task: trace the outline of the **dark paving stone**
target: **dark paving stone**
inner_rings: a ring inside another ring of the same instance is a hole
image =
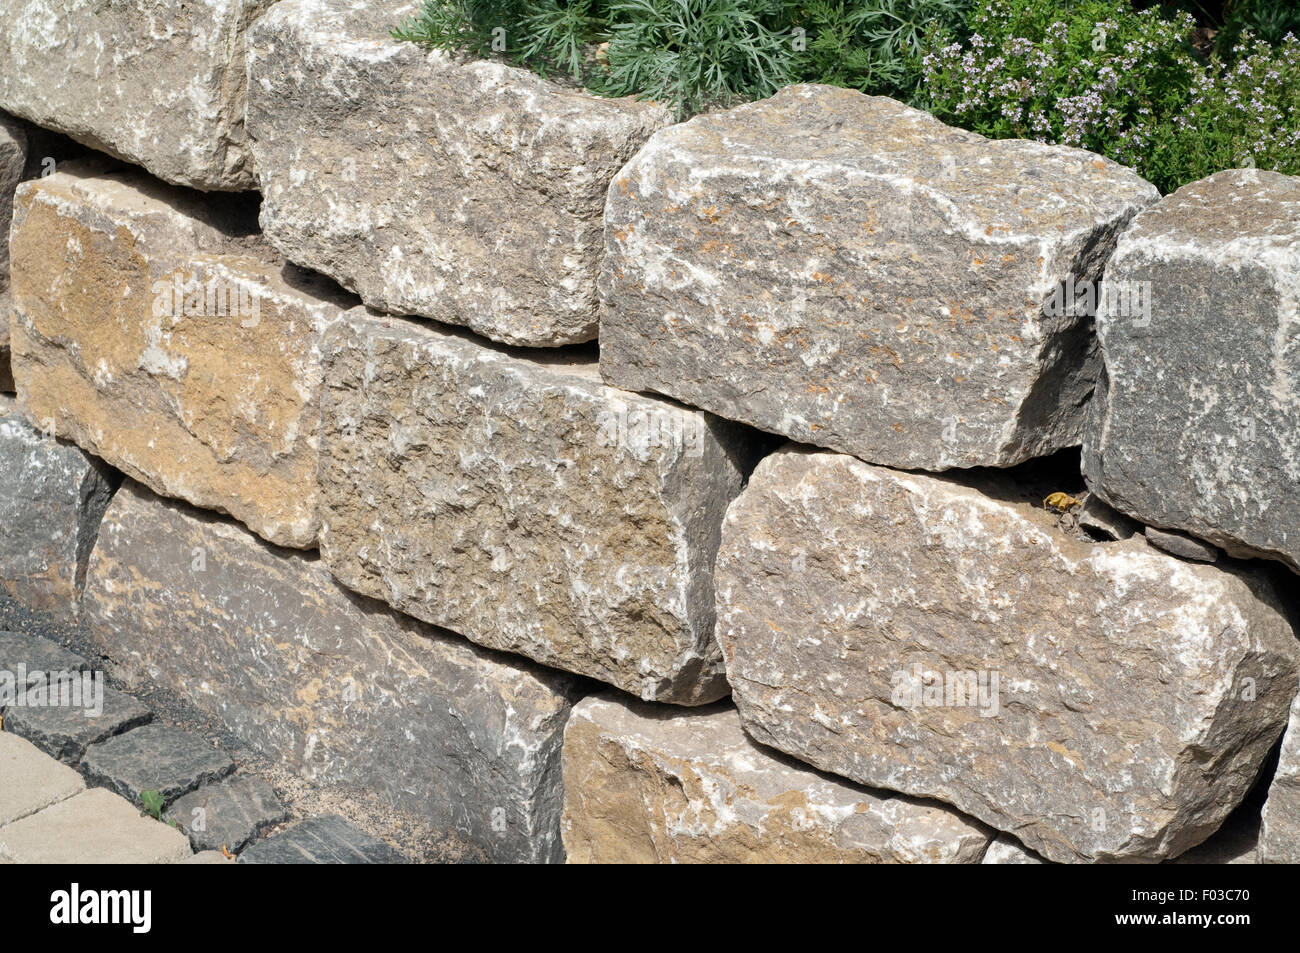
[[[147,723],[153,715],[137,700],[103,684],[101,674],[99,680],[103,692],[102,711],[96,716],[88,708],[63,705],[48,705],[44,707],[10,705],[5,714],[5,729],[23,737],[48,754],[68,764],[75,765],[82,760],[88,747]],[[83,706],[86,701],[83,682]]]
[[[410,862],[398,850],[358,829],[337,815],[323,815],[305,820],[288,830],[253,844],[239,856],[239,863],[260,864],[389,864]]]
[[[0,694],[4,685],[11,681],[16,685],[19,666],[23,666],[27,676],[26,681],[30,683],[35,673],[44,673],[54,671],[80,672],[90,670],[91,664],[84,658],[47,639],[18,632],[0,631]],[[0,696],[0,706],[9,699]],[[8,681],[3,677],[3,673],[10,673]]]
[[[239,775],[215,784],[207,785],[178,799],[173,803],[165,817],[175,820],[188,836],[195,851],[226,849],[233,853],[239,852],[264,830],[289,818],[289,812],[266,781],[258,777]]]
[[[168,803],[202,786],[221,779],[235,770],[230,758],[201,737],[169,726],[150,723],[87,748],[82,768],[88,784],[105,786],[139,805],[141,791],[156,789]]]

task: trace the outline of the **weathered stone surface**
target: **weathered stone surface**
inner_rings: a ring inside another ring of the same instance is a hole
[[[1011,836],[1004,834],[1000,834],[995,838],[986,851],[981,863],[986,864],[1021,865],[1044,864],[1045,860],[1025,848]]]
[[[428,316],[512,344],[551,346],[591,340],[597,336],[597,292],[605,191],[617,171],[669,114],[661,105],[598,98],[495,62],[457,59],[390,38],[389,31],[419,7],[408,0],[282,0],[250,31],[248,124],[264,197],[261,220],[267,236],[291,261],[327,273],[379,310]]]
[[[129,3],[94,0],[13,0],[0,6],[0,108],[99,150],[139,164],[166,181],[207,190],[248,190],[256,187],[243,124],[245,109],[244,33],[250,24],[273,0],[210,0],[198,5],[181,0]]]
[[[991,839],[988,829],[942,805],[865,789],[822,775],[757,745],[744,735],[737,712],[729,706],[675,713],[611,693],[586,699],[575,706],[564,736],[565,811],[562,830],[569,863],[977,863]]]
[[[1140,524],[1112,508],[1093,493],[1087,493],[1078,512],[1078,522],[1081,527],[1099,537],[1117,540],[1127,539],[1144,530]]]
[[[519,653],[545,664],[600,679],[647,699],[693,705],[716,700],[728,690],[715,640],[711,565],[725,508],[742,486],[743,428],[655,398],[617,391],[602,384],[593,361],[568,356],[518,355],[410,321],[382,321],[354,308],[325,337],[326,386],[322,427],[322,557],[346,586],[486,646]]]
[[[182,865],[218,865],[233,866],[233,862],[218,850],[207,850],[196,853],[178,862]]]
[[[607,381],[630,390],[655,390],[725,417],[890,466],[927,469],[1012,464],[1077,443],[1098,363],[1087,315],[1045,313],[1063,282],[1097,279],[1116,236],[1135,212],[1158,198],[1155,188],[1124,168],[1085,151],[1024,141],[990,141],[885,98],[822,86],[794,86],[768,100],[704,116],[657,133],[611,184],[606,215],[606,253],[601,276],[601,367]]]
[[[85,608],[89,629],[129,683],[144,675],[221,718],[244,743],[284,762],[318,783],[341,785],[414,817],[413,825],[438,832],[459,831],[497,860],[558,860],[562,729],[576,688],[571,678],[493,655],[341,589],[316,557],[272,549],[236,525],[161,500],[136,484],[126,484],[110,509],[91,562]]]
[[[1259,860],[1264,863],[1300,863],[1300,694],[1292,703],[1289,720],[1276,769],[1263,810],[1259,844]]]
[[[145,815],[120,796],[102,788],[92,788],[0,829],[0,857],[19,864],[117,864],[176,863],[192,855],[187,839],[178,831]]]
[[[1300,319],[1300,178],[1253,170],[1229,170],[1181,188],[1138,216],[1123,234],[1106,269],[1106,287],[1146,288],[1150,311],[1124,312],[1107,292],[1096,323],[1106,365],[1085,440],[1085,472],[1090,487],[1118,509],[1152,526],[1189,532],[1237,555],[1270,556],[1300,571],[1300,435],[1300,361],[1295,328]]]
[[[228,756],[202,737],[168,725],[149,724],[108,739],[87,749],[82,767],[88,783],[109,788],[139,806],[142,794],[146,790],[156,791],[167,803],[202,786],[223,778],[234,770],[234,764]]]
[[[112,493],[112,474],[106,466],[74,447],[38,433],[18,414],[14,401],[0,396],[0,588],[28,607],[64,615],[75,614],[87,557],[94,542],[100,519]]]
[[[239,775],[215,784],[207,785],[180,798],[172,804],[166,815],[168,819],[174,819],[189,836],[191,844],[196,851],[228,851],[236,854],[267,828],[289,819],[289,812],[266,780],[253,776]]]
[[[29,419],[40,421],[159,492],[234,516],[269,541],[292,547],[313,547],[318,523],[316,483],[320,382],[319,331],[341,311],[321,282],[310,283],[252,236],[238,235],[239,217],[216,218],[192,194],[164,187],[137,172],[105,172],[74,164],[53,175],[22,185],[15,212],[12,249],[15,264],[13,342],[14,373]]]
[[[1155,547],[1172,555],[1189,560],[1212,563],[1217,562],[1220,553],[1215,547],[1185,534],[1172,531],[1161,530],[1154,527],[1146,527],[1144,533],[1145,539]]]
[[[78,774],[70,768],[55,761],[24,739],[6,731],[0,733],[0,826],[8,824],[76,794],[84,789],[84,783]]]
[[[103,684],[103,672],[89,674],[98,681],[98,687],[89,686],[82,677],[81,706],[59,705],[11,705],[5,711],[5,730],[13,732],[30,741],[47,754],[71,765],[79,764],[89,746],[151,721],[152,714],[135,699]],[[63,698],[68,698],[70,694],[65,688]],[[54,683],[57,689],[60,683],[56,677]],[[97,700],[96,693],[103,693]]]
[[[8,296],[9,268],[8,234],[11,218],[14,192],[22,177],[27,158],[27,138],[21,123],[0,112],[0,392],[13,393],[14,385],[9,366]]]
[[[1282,727],[1296,684],[1300,646],[1264,574],[1177,560],[1152,548],[1142,539],[1089,544],[1062,530],[1042,507],[1043,490],[1008,493],[1006,478],[972,477],[969,484],[879,468],[840,454],[785,449],[763,461],[728,514],[718,558],[719,637],[736,701],[749,735],[821,768],[866,784],[942,800],[1016,837],[1050,861],[1160,859],[1176,855],[1211,835],[1248,792]]]
[[[288,830],[256,843],[240,855],[238,863],[253,864],[398,864],[409,863],[408,859],[392,846],[359,830],[337,815],[325,815],[306,819]]]
[[[1221,864],[1246,865],[1259,863],[1258,850],[1260,835],[1260,814],[1258,805],[1248,803],[1234,812],[1217,832],[1205,841],[1168,862],[1174,865]]]
[[[19,632],[0,631],[0,673],[9,672],[13,677],[15,687],[22,687],[49,672],[82,672],[91,669],[87,660],[48,639]],[[19,683],[18,674],[21,665],[26,676]]]

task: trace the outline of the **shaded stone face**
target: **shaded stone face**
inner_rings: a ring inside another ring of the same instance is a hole
[[[342,312],[330,289],[296,275],[252,236],[234,236],[189,194],[164,187],[137,173],[101,173],[85,167],[25,183],[20,190],[11,244],[15,263],[13,346],[15,375],[29,418],[87,449],[162,494],[235,516],[263,537],[282,546],[315,546],[318,521],[316,480],[321,369],[318,348],[320,328]]]
[[[1189,532],[1236,554],[1273,557],[1300,571],[1300,503],[1294,490],[1300,481],[1300,355],[1295,328],[1300,319],[1300,178],[1252,170],[1229,170],[1181,188],[1137,217],[1121,238],[1106,271],[1106,286],[1149,288],[1150,311],[1136,313],[1108,304],[1096,322],[1107,369],[1085,440],[1085,471],[1090,487],[1119,510],[1155,526]]]
[[[990,141],[887,99],[821,86],[794,86],[768,100],[701,117],[657,133],[611,184],[606,211],[606,254],[601,277],[601,368],[607,382],[631,390],[655,390],[706,410],[808,443],[846,451],[871,462],[918,469],[1009,465],[1077,443],[1097,364],[1088,315],[1050,306],[1065,281],[1098,278],[1116,235],[1137,210],[1158,199],[1156,188],[1114,163],[1085,151],[1021,141]]]
[[[578,863],[977,863],[991,839],[988,829],[944,806],[862,788],[821,775],[755,744],[744,735],[737,712],[728,706],[665,715],[661,708],[610,694],[585,699],[575,706],[564,736],[565,807],[563,829],[568,861]]]
[[[1292,705],[1278,764],[1262,814],[1262,822],[1258,848],[1260,861],[1264,863],[1300,863],[1300,693]]]
[[[84,604],[88,627],[101,649],[130,683],[146,676],[221,719],[243,742],[322,784],[339,785],[389,806],[422,830],[460,832],[495,860],[559,860],[560,748],[574,686],[568,677],[493,655],[348,593],[337,585],[317,558],[268,546],[238,526],[157,498],[142,487],[127,483],[109,510],[92,558]]]
[[[152,0],[148,3],[103,2],[99,0],[13,0],[0,7],[0,108],[109,154],[137,163],[165,181],[204,190],[235,191],[256,188],[243,125],[245,108],[244,33],[252,21],[271,5],[272,0],[206,0],[201,5],[180,0]]]
[[[597,334],[596,280],[602,248],[602,218],[606,188],[617,171],[653,131],[670,121],[664,107],[627,100],[608,100],[556,86],[526,71],[487,61],[465,62],[391,38],[389,31],[416,11],[418,4],[383,0],[359,6],[344,0],[289,0],[276,4],[251,33],[248,58],[250,90],[248,121],[264,197],[261,222],[268,238],[289,260],[328,274],[378,310],[432,317],[510,344],[552,346],[592,340]]]
[[[87,558],[94,542],[101,517],[113,491],[113,475],[110,469],[77,448],[40,434],[24,420],[12,398],[0,397],[0,588],[30,608],[67,616],[74,615],[84,579]]]
[[[342,584],[489,647],[519,653],[548,665],[600,679],[647,699],[693,705],[714,701],[727,691],[713,632],[712,562],[726,505],[739,493],[747,448],[742,429],[675,404],[605,387],[590,359],[547,352],[519,353],[488,347],[468,337],[355,309],[326,332],[321,471],[323,557]]]
[[[1211,835],[1250,789],[1287,716],[1300,657],[1294,633],[1262,573],[1176,560],[1138,538],[1091,544],[1061,530],[1039,502],[1017,496],[1000,480],[985,478],[979,488],[935,477],[891,471],[836,454],[786,449],[764,460],[728,513],[717,563],[718,637],[740,714],[749,735],[818,767],[866,784],[945,801],[1001,830],[1013,831],[1026,847],[1055,862],[1173,857]]]
[[[0,393],[11,393],[15,387],[10,372],[8,316],[9,253],[8,234],[12,213],[13,193],[22,177],[28,154],[27,135],[19,122],[0,112]]]

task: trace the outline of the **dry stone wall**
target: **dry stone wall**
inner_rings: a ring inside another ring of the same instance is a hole
[[[1300,235],[1296,179],[1246,170],[1224,172],[1165,197],[1128,170],[1081,150],[982,139],[886,99],[812,85],[678,124],[657,104],[602,100],[506,66],[427,53],[388,34],[414,4],[392,0],[216,1],[202,31],[184,6],[25,0],[0,10],[0,110],[0,157],[1,389],[0,530],[0,593],[83,626],[118,678],[173,690],[310,785],[382,804],[410,830],[455,840],[483,860],[538,862],[1032,863],[1295,860],[1300,855],[1296,480]],[[48,129],[107,154],[32,170]]]

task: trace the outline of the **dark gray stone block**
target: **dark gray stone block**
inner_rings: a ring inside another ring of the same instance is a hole
[[[142,790],[157,790],[168,803],[187,793],[224,777],[235,769],[230,758],[201,737],[170,726],[146,725],[87,748],[82,770],[89,784],[105,786],[139,805]]]
[[[353,864],[408,863],[407,858],[391,846],[361,831],[337,815],[325,815],[305,820],[286,831],[256,843],[239,856],[239,862],[251,864]]]
[[[195,851],[226,849],[233,854],[241,851],[264,830],[289,818],[289,812],[268,782],[258,777],[241,775],[199,788],[175,801],[167,813],[167,819],[176,821],[187,834]]]
[[[50,755],[68,764],[75,765],[81,761],[88,747],[149,722],[153,715],[135,699],[103,684],[102,709],[99,714],[89,714],[86,706],[50,705],[39,707],[12,705],[6,710],[5,729],[25,738]]]

